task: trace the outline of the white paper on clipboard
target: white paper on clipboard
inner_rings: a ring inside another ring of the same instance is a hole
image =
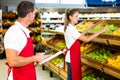
[[[65,49],[62,51],[60,51],[56,53],[48,58],[47,58],[44,60],[38,63],[40,64],[40,65],[45,63],[46,62],[47,62],[53,59],[61,54],[62,54],[67,50]]]

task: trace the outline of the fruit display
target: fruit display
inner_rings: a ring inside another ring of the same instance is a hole
[[[105,75],[103,74],[101,75],[103,75],[105,76],[104,78],[99,76],[95,74],[93,74],[83,77],[82,80],[106,80],[106,76],[107,78],[106,74],[107,74],[111,75],[111,76],[115,77],[117,77],[113,75],[115,72],[115,75],[120,73],[116,73],[113,68],[108,69],[108,67],[104,65],[106,64],[112,67],[114,67],[118,69],[120,68],[119,64],[120,62],[120,56],[119,56],[115,58],[111,58],[118,49],[119,48],[115,49],[114,44],[113,46],[110,42],[110,47],[107,43],[106,46],[101,46],[100,41],[98,41],[104,39],[101,34],[100,39],[96,39],[95,38],[95,42],[94,40],[89,43],[87,43],[81,42],[81,46],[80,48],[82,53],[81,60],[83,64],[81,66],[82,73],[83,73],[88,70],[92,68],[96,70],[97,71],[96,69],[101,70],[102,68],[105,73],[106,73]],[[114,33],[118,28],[117,23],[114,23],[106,21],[105,24],[103,19],[103,23],[99,24],[101,22],[97,22],[100,20],[93,22],[92,21],[87,23],[87,21],[83,23],[80,23],[75,27],[81,30],[85,30],[89,25],[91,25],[95,24],[93,29],[95,30],[91,30],[92,34],[93,32],[97,32],[101,30],[106,27],[110,28],[103,34],[113,34],[114,35]],[[59,45],[63,45],[64,46],[60,48],[64,48],[65,47],[64,38],[65,37],[61,38],[60,34],[59,34],[56,32],[50,32],[52,33],[56,33],[54,34],[56,35],[48,40],[47,41],[48,44],[51,44],[47,46],[55,49],[56,50],[60,50],[56,48],[59,47]],[[56,67],[57,65],[57,68],[62,67],[63,67],[64,63],[64,56],[63,58],[59,57],[58,57],[54,59],[49,62],[55,64]],[[109,42],[114,41],[116,41],[115,43],[117,43],[117,41],[115,40],[111,40],[115,37],[113,36],[111,37],[111,35],[106,39],[109,39]],[[67,71],[67,65],[65,65],[65,69],[63,70]],[[117,79],[113,79],[109,78],[112,80],[116,80]],[[118,33],[115,33],[116,34],[120,33],[119,32],[118,30]],[[104,45],[106,44],[101,44]],[[91,68],[88,67],[90,66]],[[83,25],[84,24],[86,25]],[[52,46],[54,47],[51,47]],[[89,66],[86,66],[87,65]],[[59,71],[58,72],[59,74]],[[102,37],[102,39],[101,38]]]
[[[56,57],[58,58],[53,58],[55,59],[51,60],[52,63],[61,68],[65,67],[64,66],[64,58]],[[82,65],[81,69],[83,73],[85,71],[89,68],[87,65],[83,64]],[[66,64],[66,66],[67,66],[67,65]]]
[[[59,56],[55,58],[50,61],[51,62],[58,67],[63,68],[64,64],[64,59],[63,55],[59,55]],[[48,55],[52,55],[56,53],[56,51],[48,51],[51,53]],[[49,48],[49,50],[50,50],[50,49]]]
[[[2,19],[7,19],[8,17],[6,12],[2,12]]]
[[[106,27],[108,27],[108,29],[105,33],[104,31],[104,34],[110,34],[118,28],[116,25],[112,24],[107,24],[105,25],[96,27],[90,30],[89,32],[95,33],[98,32]]]
[[[77,30],[79,30],[83,31],[87,29],[88,27],[89,26],[94,24],[94,22],[90,21],[85,21],[87,22],[77,24],[76,27]]]
[[[0,33],[2,33],[3,29],[0,29]]]
[[[87,29],[88,26],[83,24],[80,24],[80,23],[76,25],[76,29],[79,30],[83,31]]]
[[[66,47],[66,45],[64,39],[63,39],[59,36],[57,37],[53,37],[47,41],[48,44],[53,45],[56,47],[61,49]]]
[[[4,34],[3,35],[5,34],[7,30],[5,29],[0,29],[0,34]]]
[[[11,20],[15,20],[17,17],[16,13],[13,13],[12,11],[10,12],[6,13],[8,12],[4,12],[2,13],[2,17],[3,21],[5,19]]]
[[[33,43],[37,43],[42,41],[43,39],[44,41],[44,37],[41,35],[36,35],[38,36],[33,36],[31,37],[33,42]]]
[[[8,18],[10,19],[14,19],[12,20],[16,19],[16,14],[12,12],[9,12],[8,14]]]
[[[84,80],[105,80],[105,78],[103,77],[99,77],[94,74],[90,74],[90,75],[85,76],[81,79]]]
[[[65,40],[60,40],[62,41],[58,41],[56,44],[57,47],[61,48],[61,49],[66,47],[66,45],[64,41]]]
[[[8,28],[14,24],[14,21],[7,20],[3,20],[2,24],[3,28]]]
[[[36,36],[35,35],[36,40],[35,38],[36,42],[41,42],[43,39],[44,38],[40,35]]]
[[[116,30],[111,34],[116,35],[120,36],[120,28]]]
[[[30,30],[30,34],[33,35],[41,35],[41,33],[43,30],[44,29],[40,27],[36,27],[34,28],[30,27],[29,30]]]
[[[86,71],[88,68],[88,66],[84,64],[83,63],[81,68],[82,72]]]
[[[52,63],[61,68],[63,68],[64,64],[64,58],[56,57],[58,58],[53,58],[55,59],[51,60]]]
[[[51,37],[47,42],[47,44],[57,44],[55,43],[59,40],[55,37]]]
[[[89,48],[93,45],[95,44],[92,43],[82,43],[80,49],[82,53],[83,51],[88,49]]]
[[[42,40],[41,33],[43,30],[44,29],[40,27],[42,23],[42,20],[40,19],[41,18],[36,16],[37,14],[35,16],[35,18],[32,24],[28,25],[30,26],[28,27],[31,32],[30,33],[31,37],[32,35],[33,42],[40,42]],[[14,23],[17,18],[17,17],[16,13],[13,13],[12,11],[7,13],[5,12],[2,13],[2,18],[3,22],[2,20],[2,25],[3,29],[7,29],[14,24]]]
[[[8,28],[13,25],[15,20],[16,20],[17,16],[16,14],[12,12],[8,12],[7,14],[7,12],[3,12],[2,15],[2,24],[3,28]]]
[[[39,18],[35,18],[32,24],[29,25],[29,27],[38,27],[36,26],[40,27],[42,23],[42,20]]]
[[[104,62],[108,57],[112,56],[112,52],[110,50],[103,48],[89,53],[83,54],[84,56],[97,60],[101,62]]]
[[[35,44],[34,49],[35,52],[45,52],[46,48],[46,46],[41,44],[42,43],[37,43],[39,44]]]
[[[113,57],[111,57],[107,59],[107,63],[110,67],[111,66],[120,70],[120,55],[117,55],[112,58]]]

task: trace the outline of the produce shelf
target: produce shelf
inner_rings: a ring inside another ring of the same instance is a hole
[[[44,30],[44,32],[48,32],[57,34],[64,35],[64,33],[63,32],[59,32],[54,30]]]
[[[92,73],[94,71],[91,69],[87,69],[86,71],[82,72],[82,77],[86,76],[87,75]]]
[[[60,51],[62,49],[59,49],[53,45],[52,45],[45,43],[41,43],[44,45],[50,48],[55,50]]]
[[[58,67],[54,64],[51,62],[46,62],[48,63],[43,64],[47,67],[53,72],[58,75],[64,80],[68,79],[67,78],[67,72],[62,68]]]
[[[113,55],[114,56],[109,57],[109,60],[108,58],[104,64],[103,63],[104,67],[103,67],[105,72],[113,76],[118,78],[119,80],[120,78],[120,70],[119,65],[120,67],[119,61],[119,57],[117,56],[120,56],[120,52],[118,52]]]
[[[60,76],[63,80],[67,80],[67,73],[64,69],[60,69]]]
[[[56,66],[50,62],[48,62],[43,65],[48,68],[53,72],[58,75],[59,75],[60,71],[59,73],[59,67]]]
[[[89,59],[82,56],[81,60],[82,62],[83,63],[87,65],[96,69],[100,70],[104,67],[103,66],[102,64],[98,62],[98,63],[95,61]]]
[[[97,46],[99,49],[99,46],[95,45],[82,52],[81,60],[82,62],[83,63],[87,65],[100,71],[103,71],[103,73],[108,74],[119,79],[120,79],[120,70],[114,68],[109,65],[106,65],[108,64],[104,62],[100,62],[94,59],[93,59],[83,56],[84,53],[89,53],[89,52],[94,50]],[[101,44],[106,46],[104,47],[107,47],[111,50],[116,50],[112,52],[114,52],[119,50],[120,48],[119,49],[120,44],[120,40],[118,39],[120,39],[120,35],[114,35],[111,33],[109,34],[101,34],[97,37],[95,38],[90,42],[95,43],[103,43]],[[120,20],[101,20],[103,21],[97,20],[86,20],[80,23],[82,23],[82,24],[86,22],[87,21],[93,21],[95,25],[93,26],[101,26],[107,24],[113,24],[118,26],[119,28],[120,26]],[[59,76],[65,80],[67,79],[67,72],[63,69],[62,68],[58,70],[56,68],[56,71],[60,71],[57,73],[61,74]],[[60,35],[59,34],[64,36],[64,33],[63,32],[59,32],[52,30],[46,30],[43,32],[47,32],[51,33],[56,34]],[[43,44],[46,45],[48,47],[58,51],[62,50],[57,48],[53,45],[47,44]],[[87,69],[85,72],[82,72],[82,76],[84,76],[89,73],[89,71],[87,73]],[[95,33],[91,33],[89,32],[85,35],[88,36],[93,34]],[[51,66],[49,65],[48,65],[49,67]],[[49,64],[51,64],[50,62]],[[91,70],[90,72],[91,73]]]
[[[83,63],[94,68],[99,70],[105,73],[117,78],[120,79],[120,69],[118,68],[113,67],[113,66],[108,64],[107,61],[107,59],[105,62],[101,63],[97,61],[90,58],[85,58],[87,57],[82,56],[81,61],[82,59],[82,63]],[[119,55],[120,52],[117,52],[110,57],[109,58],[117,59],[116,58],[116,56]],[[117,63],[116,66],[118,66]]]
[[[62,68],[57,67],[56,65],[51,62],[46,62],[48,63],[43,64],[56,74],[60,76],[63,80],[67,80],[67,72]],[[83,77],[93,72],[93,70],[88,68],[88,69],[82,72],[82,77]]]
[[[95,49],[99,48],[99,46],[100,45],[94,44],[90,47],[89,47],[80,53],[83,53],[81,54],[88,53],[89,53],[89,52],[94,50]]]
[[[120,40],[119,42],[120,36],[118,36],[110,34],[101,34],[97,37],[95,38],[90,42],[104,43],[102,44],[110,45],[108,44],[112,45],[120,46]],[[62,34],[63,35],[65,33],[54,31],[55,30],[50,31],[52,30],[45,30],[45,32],[49,32],[58,34]],[[87,35],[92,35],[94,33],[89,33],[88,31]],[[108,42],[109,42],[110,43],[108,43]]]
[[[105,73],[106,73],[119,79],[120,79],[120,72],[114,70],[111,68],[105,67],[103,68]]]

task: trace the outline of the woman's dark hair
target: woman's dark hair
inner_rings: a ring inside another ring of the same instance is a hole
[[[70,22],[70,20],[69,16],[73,16],[74,13],[79,12],[79,9],[66,9],[65,12],[64,25],[64,31],[66,31],[67,27]]]
[[[33,12],[34,10],[34,3],[27,1],[23,1],[18,5],[17,9],[18,17],[21,17],[22,18],[26,16],[29,12]]]

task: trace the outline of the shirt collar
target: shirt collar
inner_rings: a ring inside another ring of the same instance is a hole
[[[67,25],[72,26],[74,26],[70,23]]]
[[[19,27],[24,31],[27,33],[30,33],[29,29],[23,26],[20,22],[16,21],[15,24],[19,26],[17,27]]]

